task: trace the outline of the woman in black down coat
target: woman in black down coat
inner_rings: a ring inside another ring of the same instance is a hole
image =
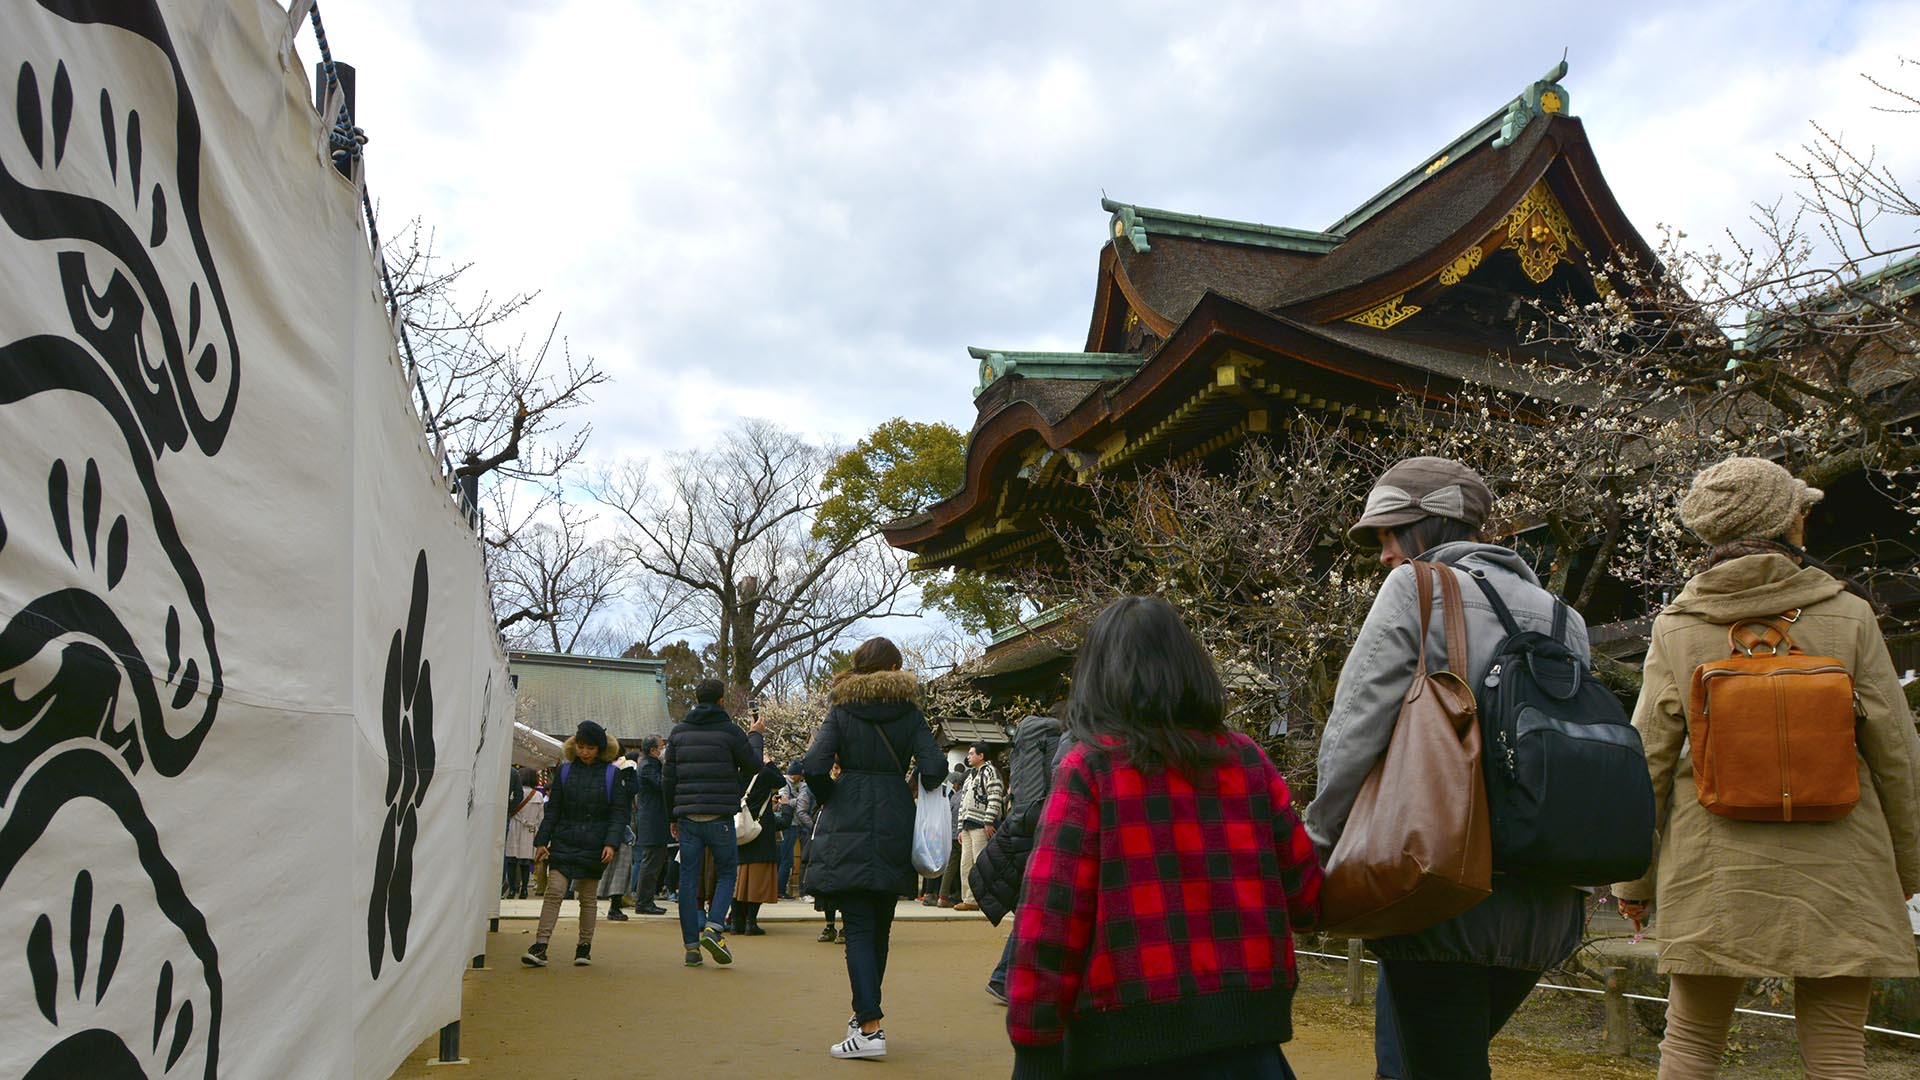
[[[854,650],[851,669],[836,678],[830,691],[831,710],[803,760],[804,775],[819,804],[813,852],[805,875],[808,890],[831,901],[841,913],[854,1012],[845,1039],[828,1049],[837,1058],[872,1058],[886,1055],[881,994],[892,920],[898,899],[915,893],[918,879],[910,857],[916,794],[906,777],[907,759],[915,759],[921,789],[933,792],[948,773],[947,765],[916,702],[921,695],[918,679],[903,671],[900,650],[886,638],[872,638]],[[831,774],[836,761],[842,769],[837,781]]]
[[[536,853],[549,859],[542,912],[533,944],[521,960],[529,967],[546,967],[548,943],[558,918],[562,896],[570,881],[579,900],[578,937],[574,965],[588,966],[597,910],[596,893],[598,882],[625,837],[633,795],[630,769],[618,769],[614,763],[620,745],[597,722],[583,721],[563,746],[563,766],[556,770],[541,824],[535,837]]]

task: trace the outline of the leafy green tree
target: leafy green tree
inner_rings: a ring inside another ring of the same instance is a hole
[[[838,543],[873,530],[890,521],[906,517],[958,490],[965,483],[965,435],[949,424],[916,422],[897,417],[882,423],[832,463],[821,482],[827,497],[814,521],[815,538]],[[925,603],[952,616],[969,634],[1014,624],[1020,611],[1018,598],[1007,591],[1005,584],[972,572],[943,570],[914,572]]]
[[[669,718],[677,721],[693,708],[696,684],[718,669],[718,657],[712,643],[698,649],[683,639],[652,649],[638,643],[623,653],[623,658],[665,660],[667,664],[665,671]]]

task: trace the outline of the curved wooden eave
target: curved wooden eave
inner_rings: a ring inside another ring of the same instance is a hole
[[[1196,356],[1231,348],[1265,358],[1280,357],[1385,391],[1439,401],[1458,390],[1457,380],[1416,369],[1316,336],[1310,328],[1210,291],[1139,371],[1110,391],[1094,393],[1055,423],[1048,423],[1039,410],[1026,401],[1011,402],[982,421],[968,442],[966,477],[961,490],[929,508],[913,525],[882,531],[890,545],[915,551],[989,508],[989,477],[1006,457],[1032,444],[1023,436],[1031,434],[1050,450],[1087,452],[1133,410],[1179,376]]]

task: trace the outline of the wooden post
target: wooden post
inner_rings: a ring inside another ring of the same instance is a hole
[[[1604,968],[1605,976],[1605,1049],[1608,1054],[1622,1057],[1630,1055],[1632,1047],[1631,1015],[1624,993],[1625,968],[1617,966]]]
[[[1347,1004],[1357,1006],[1366,1004],[1364,965],[1364,947],[1361,939],[1348,939],[1348,959],[1347,982],[1345,999]]]

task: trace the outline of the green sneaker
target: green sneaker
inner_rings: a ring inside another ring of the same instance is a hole
[[[702,967],[704,962],[699,948],[695,947],[685,949],[684,965],[688,967]]]
[[[713,958],[718,964],[725,965],[732,963],[732,957],[723,932],[717,927],[710,926],[701,931],[700,944]]]

